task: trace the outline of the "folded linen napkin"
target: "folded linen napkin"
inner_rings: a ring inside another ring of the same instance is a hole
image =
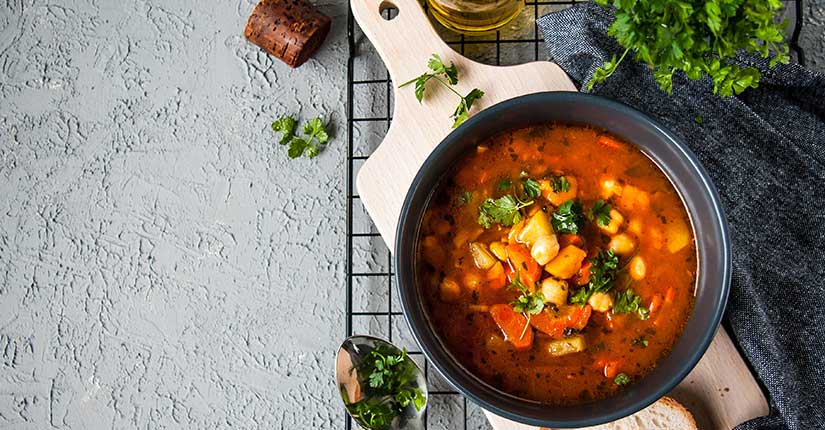
[[[692,82],[683,75],[674,75],[672,96],[661,91],[646,66],[626,59],[611,78],[595,87],[593,93],[619,100],[652,116],[678,134],[697,155],[718,187],[731,230],[734,273],[725,322],[769,394],[772,415],[740,425],[737,429],[825,429],[825,412],[820,397],[825,386],[825,77],[796,64],[780,65],[771,70],[765,60],[743,55],[736,60],[756,67],[763,73],[760,86],[735,97],[720,98],[712,93],[712,82],[708,77]],[[580,85],[589,81],[595,69],[614,54],[624,50],[606,33],[613,13],[589,2],[538,19],[551,58]]]

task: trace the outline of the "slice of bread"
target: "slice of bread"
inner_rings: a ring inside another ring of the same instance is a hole
[[[686,408],[672,398],[667,397],[663,397],[652,405],[632,415],[610,423],[591,427],[587,427],[579,430],[699,430],[693,416]]]

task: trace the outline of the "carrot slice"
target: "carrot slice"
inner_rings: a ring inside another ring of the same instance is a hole
[[[527,327],[527,319],[521,314],[514,311],[510,305],[504,304],[497,304],[490,307],[490,314],[504,335],[506,340],[510,342],[515,349],[522,350],[529,349],[532,345],[534,337],[533,330]]]
[[[663,303],[663,299],[661,295],[660,294],[656,294],[652,298],[648,307],[649,310],[651,315],[655,313],[661,308]]]
[[[592,313],[592,309],[590,305],[581,306],[575,305],[565,305],[560,307],[558,313],[547,310],[532,316],[530,322],[536,329],[554,338],[560,338],[564,337],[564,331],[569,328],[580,330],[586,326]]]
[[[579,235],[575,234],[562,234],[558,236],[558,241],[561,249],[569,245],[573,245],[583,249],[584,242],[583,238]]]
[[[596,142],[603,146],[614,149],[622,150],[626,150],[628,148],[624,144],[609,136],[605,135],[599,135]]]
[[[597,360],[595,367],[603,373],[606,378],[613,379],[619,372],[619,367],[621,366],[621,362],[618,360],[610,360],[603,358]]]
[[[496,262],[487,272],[487,276],[488,286],[493,289],[500,289],[504,287],[506,283],[506,275],[503,266],[500,262]]]
[[[535,289],[535,284],[541,276],[542,268],[532,257],[528,248],[523,245],[516,243],[509,243],[506,248],[510,269],[508,277],[512,283],[516,273],[520,273],[520,281],[524,284],[532,291]]]
[[[575,276],[574,280],[577,285],[584,285],[588,283],[590,278],[591,271],[590,270],[592,263],[590,260],[587,260],[581,267]]]

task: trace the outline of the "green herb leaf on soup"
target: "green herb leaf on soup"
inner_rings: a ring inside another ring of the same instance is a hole
[[[605,227],[609,225],[611,221],[610,211],[612,209],[610,205],[602,200],[596,200],[593,205],[588,212],[588,219],[592,221],[595,219],[598,225]]]
[[[529,178],[523,181],[523,187],[525,195],[529,198],[537,198],[540,194],[540,186],[538,182]]]
[[[631,382],[630,378],[627,374],[623,373],[619,373],[614,379],[614,383],[617,385],[622,386],[629,384]]]
[[[559,206],[552,216],[551,222],[554,229],[557,233],[566,233],[575,234],[579,232],[583,226],[584,222],[583,209],[582,204],[577,200],[569,200]]]
[[[500,191],[504,191],[509,190],[513,182],[509,179],[502,179],[497,185],[497,189]]]
[[[512,195],[506,195],[498,199],[488,198],[479,208],[479,214],[478,223],[485,228],[491,228],[492,224],[500,224],[506,226],[511,226],[521,221],[522,217],[520,210],[525,207],[533,204],[533,200],[525,202],[520,201]]]
[[[642,348],[646,348],[649,344],[649,342],[643,335],[636,338],[631,341],[631,345],[635,346],[639,346]]]
[[[569,191],[570,185],[568,179],[564,176],[557,176],[559,177],[554,177],[550,180],[553,191],[556,193]]]
[[[649,309],[641,305],[641,297],[635,294],[632,288],[618,293],[617,292],[613,312],[617,314],[624,313],[636,313],[640,319],[645,320],[649,317]]]

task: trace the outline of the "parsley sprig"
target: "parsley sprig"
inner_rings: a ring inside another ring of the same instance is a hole
[[[619,270],[618,262],[618,258],[612,250],[600,251],[591,261],[589,282],[581,288],[571,297],[570,302],[582,306],[587,303],[588,299],[596,292],[608,292],[613,286]]]
[[[520,280],[520,271],[518,270],[511,284],[506,288],[518,290],[521,294],[516,300],[510,303],[514,311],[523,314],[528,319],[524,329],[520,335],[519,339],[523,338],[530,324],[531,315],[536,315],[543,311],[545,304],[545,298],[541,292],[531,292]]]
[[[329,140],[329,135],[325,129],[324,123],[321,117],[316,117],[304,123],[303,128],[304,137],[299,137],[295,134],[297,122],[293,116],[284,116],[273,122],[271,127],[274,131],[283,133],[279,143],[281,145],[288,145],[288,156],[293,159],[305,154],[310,158],[316,157],[323,149]]]
[[[354,403],[347,403],[348,408],[355,419],[364,423],[368,428],[376,430],[388,429],[396,416],[400,415],[403,410],[411,404],[419,412],[426,403],[426,397],[423,391],[415,386],[416,370],[405,349],[399,351],[391,346],[381,345],[370,352],[357,369],[361,378],[365,378],[368,383],[364,398]]]
[[[570,184],[566,176],[553,176],[550,181],[553,192],[557,193],[562,192],[567,192],[570,188]]]
[[[415,95],[418,101],[422,102],[427,84],[430,80],[434,80],[440,83],[459,97],[460,101],[454,112],[451,116],[454,120],[452,128],[456,128],[469,118],[469,111],[476,100],[480,99],[485,93],[477,88],[472,89],[467,95],[463,96],[451,87],[458,83],[458,69],[452,61],[447,67],[441,58],[436,54],[432,54],[427,65],[430,71],[400,85],[399,88],[415,83]]]
[[[511,226],[520,222],[522,218],[521,209],[531,205],[535,202],[534,199],[540,195],[540,186],[538,182],[528,177],[526,173],[522,173],[521,179],[522,191],[522,197],[517,194],[508,194],[497,199],[489,198],[484,201],[479,207],[479,212],[478,223],[483,227],[489,229],[495,223],[507,226]],[[499,182],[498,188],[502,190],[503,184],[506,184],[506,188],[511,188],[512,182],[508,179]]]
[[[689,79],[696,80],[705,75],[711,76],[714,86],[714,93],[724,96],[739,94],[748,88],[757,88],[761,74],[755,67],[741,67],[733,62],[736,52],[740,50],[758,54],[765,59],[771,57],[770,66],[789,61],[788,46],[784,39],[785,22],[777,23],[775,19],[782,7],[782,0],[743,0],[739,1],[709,0],[656,1],[652,0],[596,0],[600,5],[613,7],[615,18],[608,31],[625,50],[618,59],[615,55],[594,73],[592,80],[586,85],[589,90],[612,75],[629,52],[633,50],[633,58],[648,65],[661,89],[669,93],[672,91],[672,76],[678,72],[684,72]]]

